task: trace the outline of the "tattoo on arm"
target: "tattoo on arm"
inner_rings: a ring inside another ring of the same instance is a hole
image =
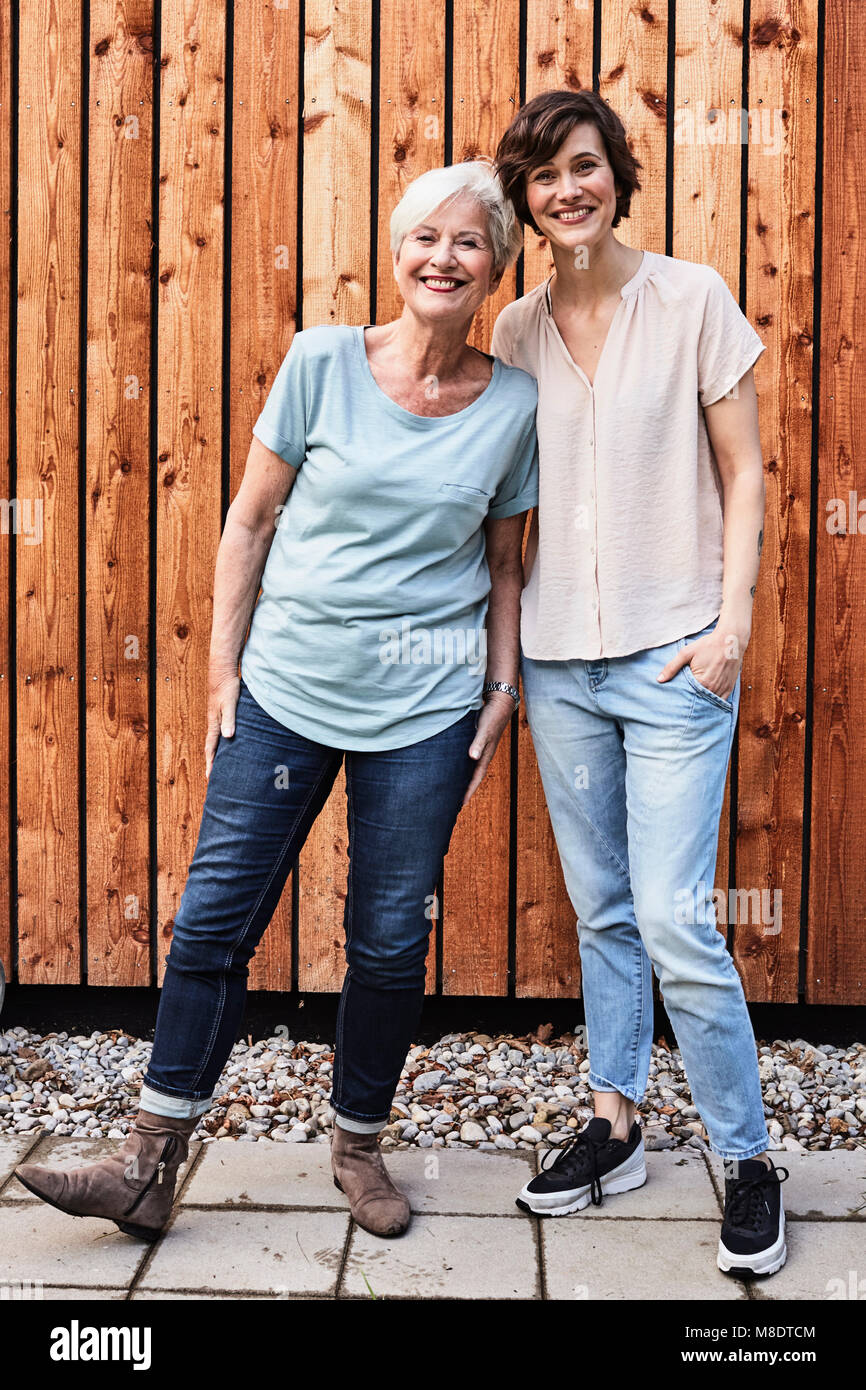
[[[759,534],[757,546],[758,550],[758,555],[760,556],[762,550],[764,533],[762,528]]]

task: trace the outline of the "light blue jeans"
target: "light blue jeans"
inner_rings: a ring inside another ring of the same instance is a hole
[[[579,920],[577,924],[592,1089],[618,1092],[637,1103],[644,1097],[651,1055],[653,1020],[652,973],[655,969],[695,1103],[714,1152],[726,1159],[748,1159],[769,1146],[754,1037],[740,978],[718,927],[712,898],[721,808],[740,695],[739,678],[730,699],[722,699],[699,683],[688,664],[666,683],[656,682],[657,673],[682,647],[715,628],[718,617],[701,630],[666,644],[613,659],[556,661],[519,658],[527,716],[568,893]]]

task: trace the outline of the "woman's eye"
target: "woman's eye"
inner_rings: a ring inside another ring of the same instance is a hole
[[[542,171],[533,176],[533,181],[540,181],[545,180],[553,176],[551,171]],[[592,161],[583,161],[577,166],[580,171],[588,170],[592,171],[596,167]]]

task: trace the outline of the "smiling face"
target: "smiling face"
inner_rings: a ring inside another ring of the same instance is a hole
[[[465,195],[435,209],[424,223],[418,224],[404,237],[398,254],[392,254],[395,277],[405,304],[425,319],[452,316],[469,319],[501,280],[504,268],[493,274],[493,249],[488,230],[485,210],[473,197]]]
[[[552,244],[569,249],[596,244],[609,234],[616,211],[617,188],[613,170],[607,156],[601,135],[593,123],[583,123],[574,126],[550,161],[531,170],[526,177],[526,201],[538,229]]]

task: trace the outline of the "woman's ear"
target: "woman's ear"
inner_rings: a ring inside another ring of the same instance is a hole
[[[501,283],[506,267],[502,266],[498,271],[491,274],[489,282],[489,288],[488,293],[491,294],[495,293]]]

